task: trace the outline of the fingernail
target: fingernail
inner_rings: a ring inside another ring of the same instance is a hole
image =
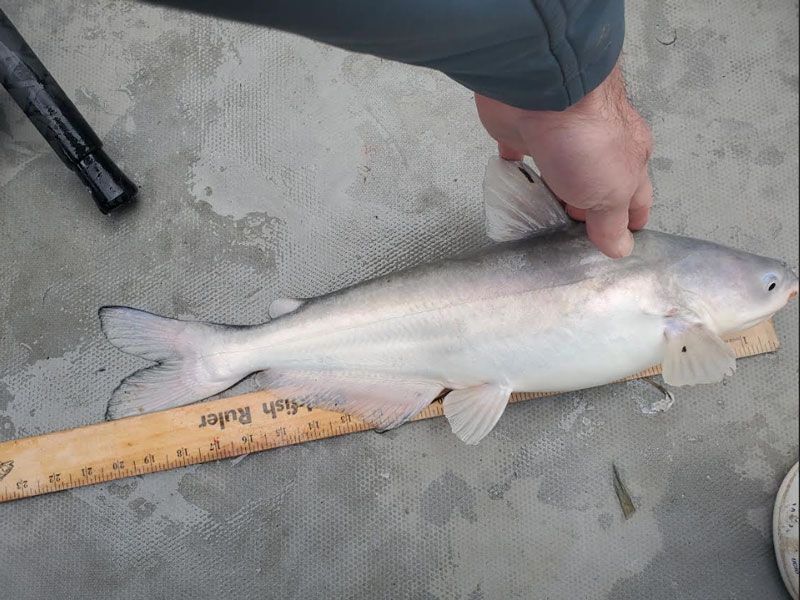
[[[630,231],[626,231],[624,235],[617,240],[617,243],[613,253],[614,257],[619,258],[623,258],[629,256],[633,250],[634,242],[634,238]]]

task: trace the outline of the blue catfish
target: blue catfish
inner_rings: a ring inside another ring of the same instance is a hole
[[[132,374],[113,392],[107,418],[116,418],[183,405],[217,394],[256,371],[266,386],[291,387],[300,402],[353,414],[385,430],[408,420],[444,391],[443,409],[457,437],[474,445],[490,432],[502,414],[512,392],[560,392],[607,384],[661,363],[665,382],[677,386],[716,383],[735,370],[735,357],[721,336],[751,327],[780,310],[798,291],[798,279],[783,263],[705,241],[645,230],[636,233],[633,254],[617,261],[601,254],[587,239],[582,225],[571,222],[533,170],[525,165],[492,159],[487,167],[484,188],[488,234],[498,243],[470,256],[449,259],[384,276],[318,298],[275,300],[269,310],[272,319],[265,324],[243,327],[169,319],[126,307],[106,307],[99,310],[102,328],[110,342],[125,352],[159,363]]]

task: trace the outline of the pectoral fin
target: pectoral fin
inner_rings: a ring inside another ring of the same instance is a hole
[[[445,398],[443,403],[444,413],[448,420],[454,433],[464,442],[471,445],[476,444],[491,431],[504,411],[511,393],[511,388],[494,384],[486,384],[480,386],[456,390],[449,393]]]
[[[487,164],[484,182],[484,198],[487,234],[492,240],[499,242],[511,241],[566,227],[570,221],[560,203],[553,195],[535,171],[522,162],[508,161],[493,156]]]
[[[664,382],[671,385],[680,386],[721,382],[725,375],[730,375],[736,370],[735,355],[728,345],[717,335],[702,323],[690,322],[678,319],[671,319],[668,324],[664,334],[666,339],[666,351],[662,366]]]

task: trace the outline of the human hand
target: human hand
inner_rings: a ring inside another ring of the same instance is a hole
[[[633,247],[633,237],[629,231],[643,228],[648,219],[653,193],[647,167],[652,151],[652,139],[649,127],[627,99],[623,78],[619,66],[615,68],[604,82],[578,102],[563,112],[522,110],[476,94],[476,104],[481,121],[491,136],[497,141],[501,158],[520,161],[525,155],[531,155],[548,187],[566,204],[567,213],[574,219],[585,221],[589,239],[606,255],[616,259],[629,255]]]

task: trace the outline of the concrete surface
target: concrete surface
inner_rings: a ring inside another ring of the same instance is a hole
[[[658,398],[646,383],[621,384],[510,407],[493,433],[476,448],[461,446],[442,420],[409,425],[385,435],[368,433],[250,456],[240,463],[222,462],[0,505],[0,598],[287,598],[786,599],[773,558],[770,525],[773,494],[798,453],[797,304],[776,318],[782,350],[743,362],[727,384],[678,390],[676,405],[655,416],[642,408]],[[283,295],[313,295],[409,264],[474,247],[484,241],[479,181],[492,144],[478,125],[468,92],[435,73],[343,52],[282,34],[109,0],[9,0],[2,5],[142,189],[137,209],[105,219],[4,93],[0,101],[0,437],[10,439],[99,421],[114,385],[142,363],[105,343],[95,317],[98,306],[118,302],[170,315],[239,323],[261,322],[271,299]],[[684,2],[650,0],[629,6],[626,68],[633,98],[653,125],[657,144],[652,167],[658,199],[651,227],[707,238],[783,259],[798,268],[798,61],[797,2]],[[617,463],[639,510],[625,522],[612,489],[611,462]]]

